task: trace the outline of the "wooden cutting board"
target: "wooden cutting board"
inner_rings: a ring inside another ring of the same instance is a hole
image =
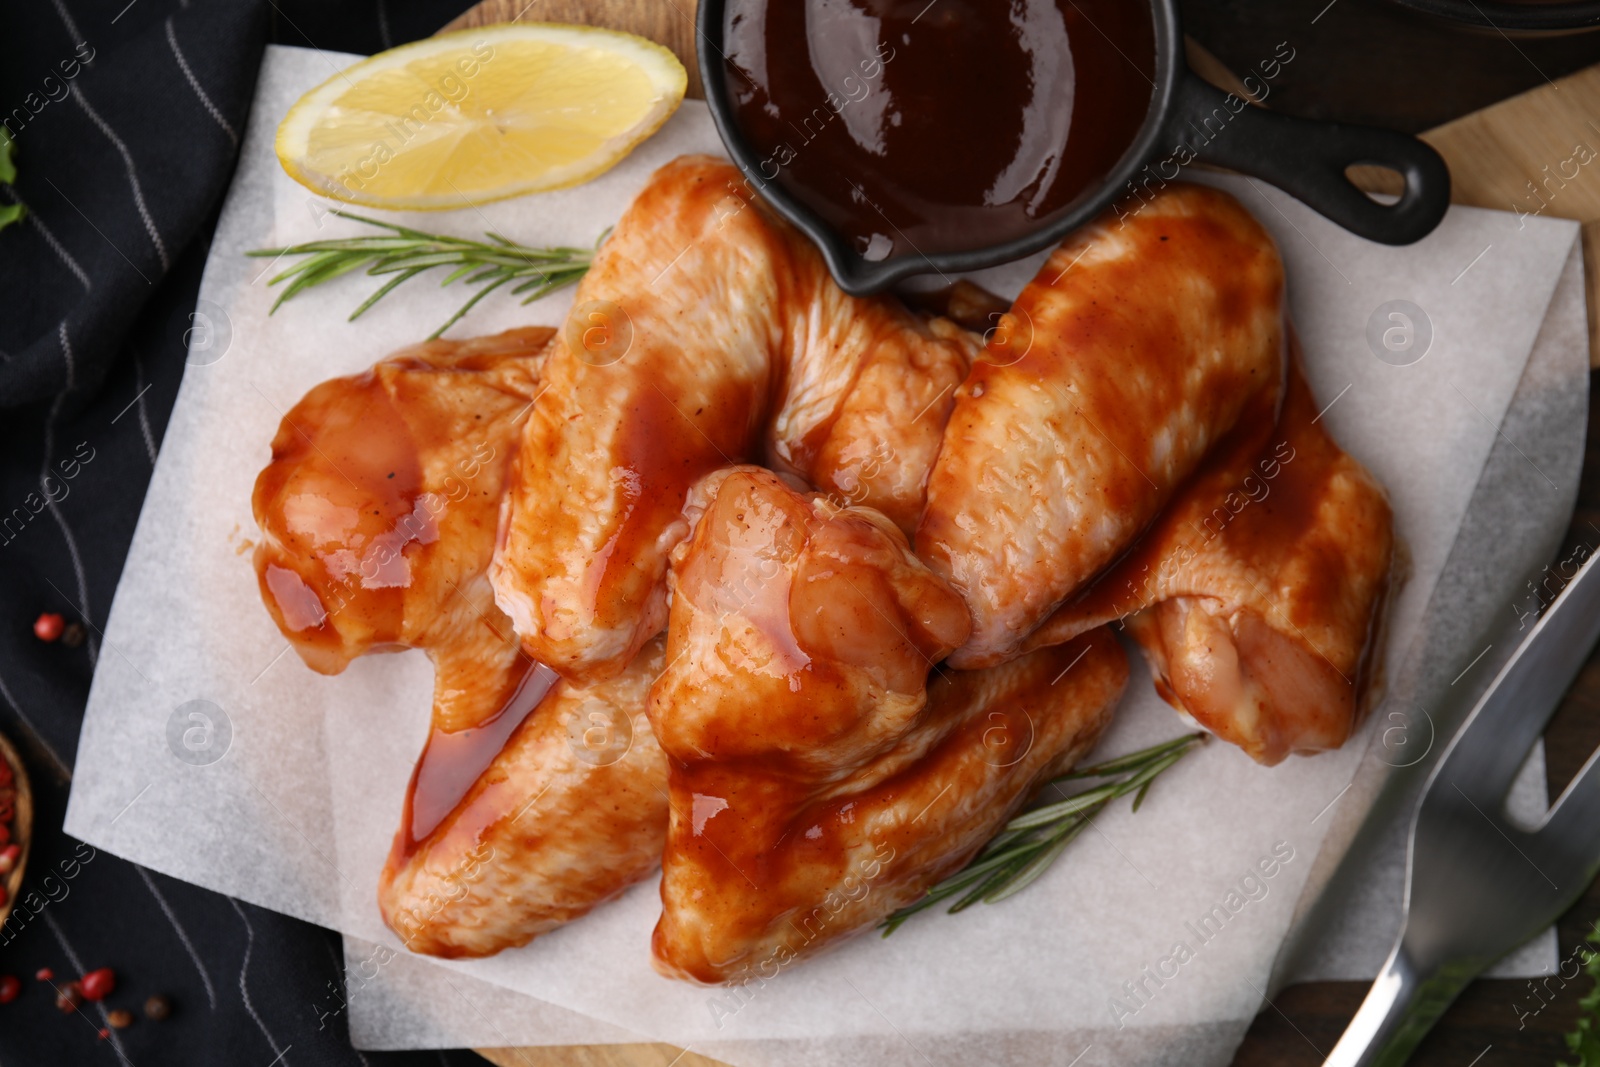
[[[1454,203],[1582,221],[1585,263],[1589,289],[1590,366],[1600,368],[1600,115],[1600,69],[1598,65],[1443,125],[1421,135],[1443,155],[1452,173]],[[483,0],[443,29],[449,30],[509,21],[565,22],[601,26],[640,34],[670,47],[689,71],[689,97],[704,98],[696,58],[695,0]],[[721,1067],[720,1062],[664,1044],[477,1049],[483,1057],[502,1067]],[[1243,91],[1237,79],[1204,49],[1188,41],[1189,62],[1196,72],[1226,89]],[[1365,188],[1378,192],[1398,191],[1391,174],[1355,167],[1351,175]]]

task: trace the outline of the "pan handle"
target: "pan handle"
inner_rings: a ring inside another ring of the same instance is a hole
[[[1420,240],[1436,227],[1449,205],[1451,181],[1445,161],[1431,146],[1411,135],[1378,128],[1295,118],[1264,110],[1185,71],[1166,128],[1171,143],[1194,158],[1266,180],[1357,235],[1383,244],[1404,245]],[[1397,203],[1383,205],[1371,199],[1345,177],[1346,166],[1368,164],[1391,168],[1403,176],[1406,188]]]

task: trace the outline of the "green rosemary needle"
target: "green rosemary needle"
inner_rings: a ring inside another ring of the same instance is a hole
[[[17,174],[12,158],[14,147],[14,142],[9,132],[0,125],[0,184],[15,185]],[[18,221],[26,215],[26,207],[16,198],[14,190],[12,196],[13,202],[8,204],[0,204],[0,230]]]
[[[952,914],[979,902],[995,903],[1015,894],[1037,879],[1101,810],[1117,798],[1134,793],[1133,810],[1137,812],[1153,780],[1210,737],[1205,733],[1191,733],[1103,763],[1077,769],[1049,780],[1047,787],[1071,780],[1106,779],[1101,784],[1055,801],[1041,804],[1016,816],[961,870],[933,886],[923,898],[894,912],[879,925],[885,938],[916,913],[957,897],[948,910]]]
[[[334,209],[331,214],[386,230],[387,234],[317,241],[276,249],[256,250],[246,253],[253,257],[303,256],[297,263],[273,277],[268,285],[287,283],[272,307],[273,312],[287,300],[309,288],[365,267],[369,276],[393,275],[353,311],[348,318],[353,321],[401,284],[435,267],[454,267],[441,283],[442,287],[464,278],[466,285],[480,287],[428,340],[438,338],[492,291],[515,282],[511,295],[524,295],[524,305],[578,281],[590,267],[595,250],[569,247],[535,248],[520,245],[494,232],[485,233],[486,242],[428,233]]]

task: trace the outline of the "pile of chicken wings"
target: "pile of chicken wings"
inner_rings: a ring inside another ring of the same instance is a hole
[[[433,728],[379,892],[385,918],[414,952],[479,957],[522,944],[581,915],[661,868],[662,911],[650,949],[662,974],[702,982],[740,981],[873,925],[966,863],[1046,779],[1083,757],[1106,727],[1129,678],[1119,627],[1142,649],[1162,698],[1263,764],[1341,746],[1374,698],[1381,627],[1396,551],[1385,492],[1321,425],[1285,314],[1283,264],[1267,232],[1228,194],[1174,183],[1131,215],[1105,218],[1068,238],[1003,314],[915,312],[895,297],[856,298],[839,290],[808,240],[769,213],[727,161],[686,156],[658,170],[601,247],[564,326],[416,346],[312,390],[282,421],[252,501],[263,534],[254,557],[264,604],[311,669],[334,674],[364,652],[425,648],[436,668]]]

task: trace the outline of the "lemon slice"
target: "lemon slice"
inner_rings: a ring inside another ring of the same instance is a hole
[[[433,210],[455,208],[582,183],[612,167],[670,116],[685,96],[685,68],[668,49],[636,35],[590,27],[534,23],[487,26],[433,37],[377,54],[341,72],[300,98],[277,129],[276,152],[288,175],[318,194],[343,201],[392,210]]]

